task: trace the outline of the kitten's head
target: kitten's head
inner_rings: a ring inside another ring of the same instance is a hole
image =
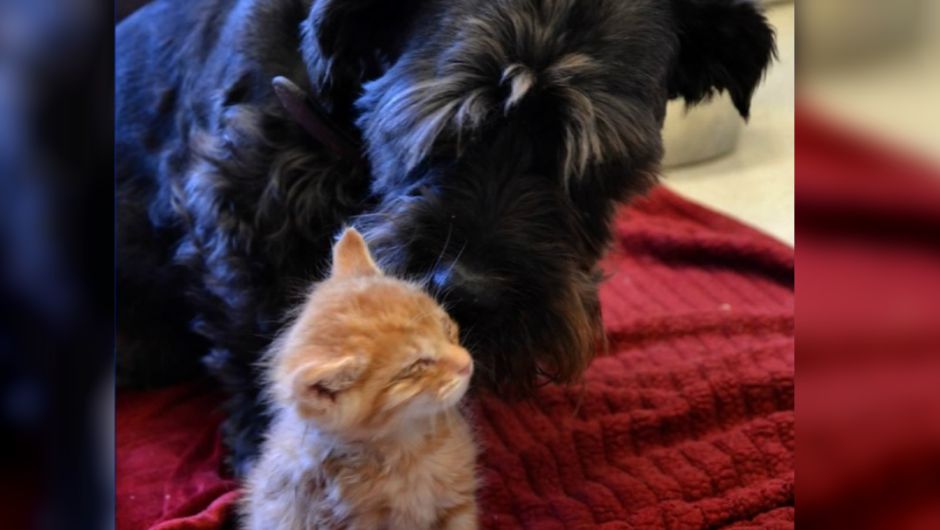
[[[334,247],[331,275],[313,289],[296,320],[276,343],[271,362],[271,374],[274,399],[283,406],[293,407],[301,417],[335,433],[374,437],[407,427],[411,420],[428,416],[455,406],[466,392],[473,369],[471,356],[458,342],[458,327],[440,306],[417,285],[384,275],[375,264],[361,235],[353,229],[347,229]]]

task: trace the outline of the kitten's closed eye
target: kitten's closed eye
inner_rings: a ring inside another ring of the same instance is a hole
[[[396,378],[399,379],[414,376],[424,371],[428,367],[436,363],[435,359],[428,357],[422,357],[409,365],[400,372]]]

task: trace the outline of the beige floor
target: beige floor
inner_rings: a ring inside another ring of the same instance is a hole
[[[743,221],[762,230],[791,245],[794,241],[794,7],[791,2],[768,7],[767,16],[776,30],[779,59],[771,68],[763,84],[756,92],[753,100],[750,121],[742,133],[737,148],[730,154],[714,160],[690,166],[664,170],[664,184],[683,195]]]
[[[869,6],[867,12],[860,13],[849,0],[841,0],[847,7],[831,12],[816,12],[823,4],[806,5],[803,20],[813,20],[810,15],[818,18],[817,22],[801,33],[807,45],[803,56],[810,60],[801,73],[801,97],[804,104],[849,128],[878,139],[883,143],[911,153],[935,164],[940,163],[940,104],[936,103],[940,90],[940,0],[905,0],[903,4],[915,7],[914,20],[902,19],[891,32],[883,29],[886,42],[878,43],[875,54],[864,55],[847,64],[824,64],[816,66],[812,60],[814,50],[824,44],[812,45],[818,31],[825,38],[824,43],[844,37],[839,31],[852,31],[854,25],[845,23],[846,15],[843,11],[850,9],[861,22],[855,23],[871,26],[885,20],[899,5],[893,0],[876,9]],[[870,40],[874,28],[868,28],[862,38]]]

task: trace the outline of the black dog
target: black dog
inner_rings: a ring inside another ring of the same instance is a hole
[[[323,272],[332,236],[346,223],[360,227],[387,270],[424,279],[455,316],[480,368],[477,382],[523,396],[543,380],[570,381],[582,372],[602,339],[595,267],[610,238],[609,222],[616,206],[654,183],[662,149],[660,133],[667,99],[680,96],[693,103],[727,89],[741,114],[747,116],[750,98],[774,52],[773,33],[753,3],[734,0],[313,0],[158,0],[124,21],[117,29],[119,375],[127,381],[159,383],[196,373],[200,356],[234,396],[225,433],[237,472],[249,461],[266,419],[257,395],[256,362],[305,288]],[[276,99],[271,81],[284,75],[317,97],[308,114],[324,113],[312,126]],[[347,153],[361,148],[367,162]]]

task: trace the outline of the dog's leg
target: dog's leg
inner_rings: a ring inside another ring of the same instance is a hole
[[[171,228],[159,229],[152,224],[149,208],[155,201],[154,190],[125,172],[120,172],[117,217],[118,222],[116,288],[116,375],[118,385],[141,388],[161,386],[193,378],[205,372],[198,361],[208,350],[208,342],[190,331],[191,310],[187,306],[185,298],[186,272],[168,263],[179,234]]]
[[[116,376],[118,387],[149,388],[163,386],[194,378],[204,373],[200,358],[208,348],[208,343],[202,338],[188,331],[188,321],[180,310],[182,303],[178,301],[161,301],[142,289],[136,288],[128,283],[119,281],[117,292],[118,328],[116,336]]]

